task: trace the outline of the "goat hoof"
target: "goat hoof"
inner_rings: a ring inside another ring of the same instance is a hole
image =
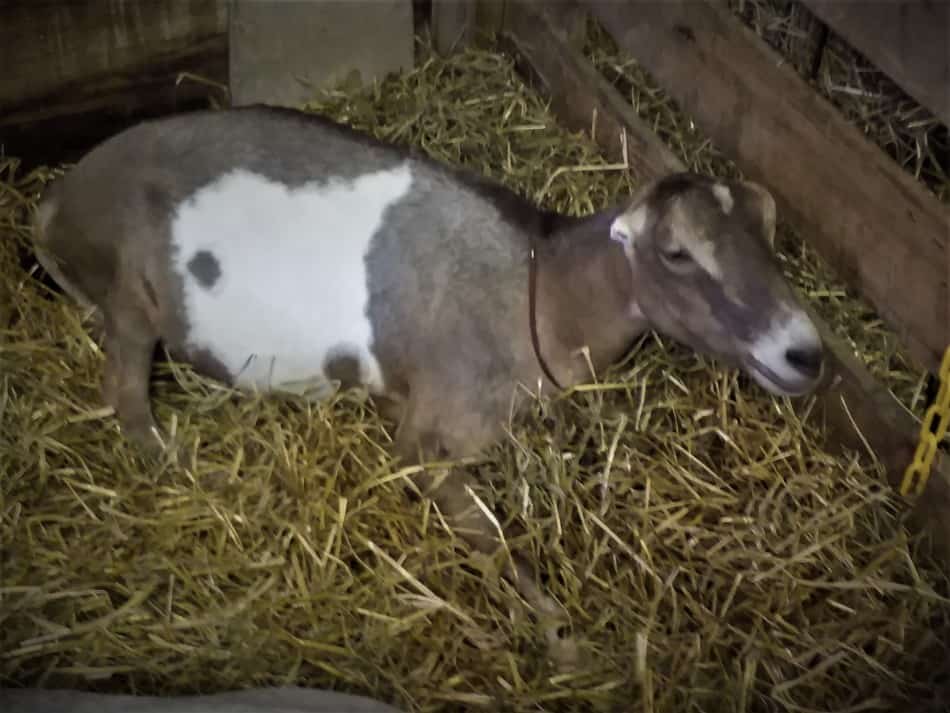
[[[166,442],[157,426],[149,420],[136,423],[122,423],[121,429],[125,435],[126,439],[147,456],[158,457],[165,453],[167,448]]]

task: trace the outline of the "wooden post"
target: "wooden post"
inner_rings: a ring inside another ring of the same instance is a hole
[[[462,49],[470,44],[474,36],[476,25],[477,0],[432,0],[431,9],[431,27],[434,45],[437,52],[443,55],[448,54],[458,49]]]
[[[722,5],[706,0],[673,0],[638,3],[592,0],[588,5],[617,43],[649,72],[722,150],[730,154],[747,176],[770,187],[786,217],[801,230],[844,281],[859,289],[906,345],[909,353],[922,367],[935,372],[950,338],[950,211],[865,137],[788,67],[779,65],[773,52]]]
[[[508,38],[551,99],[552,109],[569,129],[590,131],[592,125],[596,127],[596,140],[612,161],[622,157],[618,133],[625,130],[633,168],[643,181],[684,169],[684,165],[635,113],[618,93],[570,43],[567,33],[559,24],[559,10],[519,0],[514,0],[508,16]],[[916,422],[887,390],[880,386],[849,348],[813,311],[809,310],[819,328],[830,354],[831,368],[818,395],[813,417],[824,430],[830,450],[845,448],[863,452],[868,445],[885,468],[889,482],[896,487],[912,457],[918,433]],[[938,554],[950,558],[950,460],[939,454],[926,492],[915,504],[911,525],[931,536]]]
[[[934,114],[943,123],[950,126],[950,1],[922,2],[914,0],[802,0],[806,7],[854,48],[885,73],[906,92]]]

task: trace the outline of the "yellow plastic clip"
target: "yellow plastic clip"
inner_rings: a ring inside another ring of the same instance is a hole
[[[950,425],[950,346],[944,354],[939,374],[940,385],[936,400],[926,411],[921,428],[920,439],[913,460],[906,470],[900,489],[901,494],[905,496],[911,491],[911,487],[916,478],[915,494],[920,495],[924,491],[939,444],[946,434]]]

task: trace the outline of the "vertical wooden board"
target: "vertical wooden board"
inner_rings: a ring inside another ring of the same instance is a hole
[[[803,4],[835,32],[917,101],[936,115],[941,122],[950,126],[950,0],[887,0],[803,0]]]
[[[467,46],[473,39],[477,23],[477,0],[432,0],[431,13],[431,28],[434,46],[437,52],[444,55]]]
[[[746,175],[770,187],[784,212],[845,281],[860,291],[891,326],[919,365],[935,372],[950,338],[950,259],[950,211],[865,137],[789,68],[781,65],[773,52],[721,4],[703,0],[632,3],[591,0],[590,9],[627,53],[639,62],[694,120],[701,130],[734,159]]]
[[[229,64],[232,103],[236,106],[257,103],[297,106],[312,98],[319,90],[337,85],[357,72],[363,83],[381,80],[388,74],[412,68],[414,61],[413,30],[413,9],[411,0],[290,0],[279,2],[267,0],[232,0],[229,31]]]

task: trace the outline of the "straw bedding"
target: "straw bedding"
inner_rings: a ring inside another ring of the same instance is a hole
[[[142,460],[123,442],[98,393],[103,354],[90,338],[79,309],[46,287],[28,251],[28,214],[48,170],[25,175],[8,159],[0,171],[0,540],[0,672],[5,683],[71,685],[100,690],[181,693],[290,682],[365,693],[412,710],[625,711],[818,711],[925,710],[946,669],[950,608],[947,576],[918,552],[901,525],[902,508],[870,463],[826,454],[785,401],[768,397],[737,374],[652,335],[597,384],[532,406],[530,415],[478,463],[483,501],[521,519],[529,533],[520,544],[535,554],[542,579],[567,609],[586,653],[579,672],[559,675],[545,663],[525,609],[489,562],[471,555],[446,532],[433,508],[404,496],[401,471],[385,454],[393,424],[382,422],[360,392],[343,393],[321,406],[286,398],[236,395],[180,365],[159,363],[154,382],[155,415],[192,456],[179,463]],[[316,99],[310,109],[497,177],[519,191],[570,213],[588,212],[633,189],[625,172],[607,165],[587,138],[558,128],[538,96],[522,85],[505,56],[473,49],[444,61],[422,46],[419,69],[366,91],[344,90]],[[816,294],[824,284],[807,263],[788,253],[789,272]],[[834,297],[840,325],[856,319],[845,296]],[[713,168],[708,147],[680,153]]]

